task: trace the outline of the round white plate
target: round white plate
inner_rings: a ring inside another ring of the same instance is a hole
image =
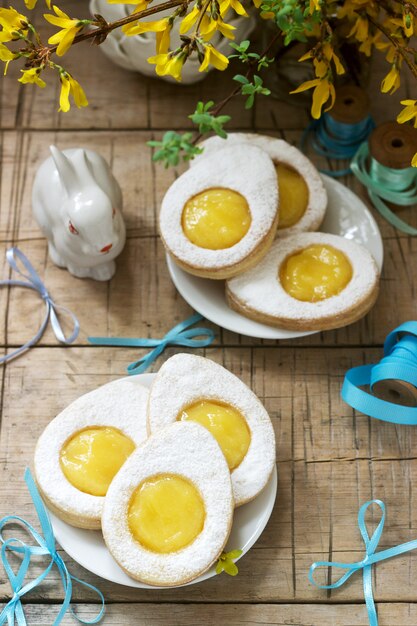
[[[144,584],[129,577],[118,565],[112,557],[105,544],[101,531],[86,530],[73,527],[49,512],[56,540],[66,552],[70,556],[87,570],[103,578],[115,583],[132,587],[154,589],[159,587]],[[277,490],[277,471],[275,467],[273,473],[263,491],[252,501],[240,507],[235,511],[233,525],[225,551],[236,549],[242,549],[242,556],[252,547],[263,531],[270,517],[274,506]],[[156,374],[143,374],[128,378],[149,388]],[[187,584],[192,584],[200,582],[216,575],[214,566],[199,577]]]
[[[221,327],[243,335],[265,339],[286,339],[314,334],[313,332],[297,331],[291,331],[272,327],[249,319],[229,308],[225,298],[224,281],[219,281],[201,278],[189,274],[177,266],[167,253],[167,262],[170,275],[177,289],[189,305],[206,318]],[[322,176],[328,195],[328,207],[321,231],[338,235],[351,239],[364,246],[373,256],[381,271],[383,261],[383,246],[380,231],[373,217],[361,199],[349,189],[337,181],[323,174]]]

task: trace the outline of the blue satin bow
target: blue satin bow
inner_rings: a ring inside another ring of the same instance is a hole
[[[1,280],[0,286],[14,286],[31,289],[38,292],[41,297],[45,302],[46,312],[44,319],[39,329],[33,338],[28,341],[22,346],[10,353],[0,358],[0,364],[4,363],[14,358],[34,345],[40,340],[50,319],[53,331],[58,341],[65,344],[71,344],[77,337],[79,333],[79,323],[76,317],[69,309],[55,304],[41,279],[27,258],[16,246],[6,251],[6,259],[11,268],[27,281],[13,279]],[[70,316],[73,323],[73,331],[67,339],[60,324],[58,317],[59,312]],[[24,270],[19,269],[18,262],[23,265]]]
[[[417,540],[413,540],[385,550],[375,553],[377,547],[381,537],[385,520],[385,506],[383,502],[379,500],[371,500],[362,505],[358,514],[358,523],[361,534],[365,544],[366,555],[363,560],[354,563],[348,564],[336,562],[322,561],[313,563],[309,571],[309,580],[312,584],[321,589],[335,589],[341,586],[356,572],[362,570],[363,572],[363,582],[364,594],[370,626],[378,626],[378,621],[372,589],[372,565],[381,561],[386,560],[404,553],[417,549]],[[335,583],[327,585],[320,585],[314,579],[314,573],[316,569],[321,567],[335,567],[343,570],[347,570]],[[365,518],[367,510],[373,503],[381,509],[382,513],[381,519],[377,527],[370,538],[366,527]]]
[[[13,591],[13,595],[0,614],[0,626],[7,622],[9,626],[13,626],[16,622],[17,626],[27,626],[26,620],[21,600],[23,596],[40,584],[49,574],[54,564],[57,566],[62,582],[65,594],[64,601],[52,626],[58,626],[61,622],[70,605],[72,593],[72,582],[75,581],[99,594],[102,606],[98,614],[92,620],[85,620],[79,617],[71,610],[76,619],[82,624],[97,624],[102,618],[105,611],[104,598],[101,592],[95,587],[73,576],[69,573],[65,563],[56,550],[55,540],[50,520],[29,469],[25,470],[25,480],[36,510],[42,530],[43,536],[35,530],[33,526],[21,517],[14,515],[7,516],[0,520],[1,559]],[[16,538],[4,539],[3,530],[8,523],[16,523],[24,527],[34,539],[37,545],[31,546]],[[50,558],[50,563],[42,573],[35,579],[24,585],[24,581],[31,561],[32,556],[43,556],[47,554]],[[9,563],[7,555],[8,551],[21,554],[23,558],[16,575]]]
[[[389,334],[384,343],[384,357],[379,363],[354,367],[347,371],[341,393],[343,400],[349,405],[367,415],[381,420],[398,424],[417,425],[417,407],[405,406],[386,401],[372,395],[359,387],[369,386],[372,391],[373,385],[379,381],[397,379],[411,384],[417,387],[417,321],[410,321],[402,324]]]
[[[208,328],[188,328],[192,325],[204,319],[200,314],[196,313],[174,327],[161,339],[135,338],[120,338],[88,337],[88,341],[92,344],[102,346],[135,347],[155,347],[153,350],[140,359],[128,365],[127,370],[129,375],[140,374],[146,371],[157,358],[165,349],[168,345],[174,345],[194,348],[207,347],[214,341],[215,337],[214,331]],[[204,339],[193,339],[198,336],[207,337]]]

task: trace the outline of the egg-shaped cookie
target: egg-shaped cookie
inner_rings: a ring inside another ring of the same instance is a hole
[[[351,240],[338,236],[325,233],[301,233],[275,242],[268,254],[256,267],[226,283],[226,297],[231,308],[249,318],[259,322],[291,330],[324,330],[341,327],[353,323],[365,315],[376,301],[379,287],[379,272],[373,257],[365,248]]]
[[[275,236],[279,218],[277,178],[272,160],[265,151],[255,146],[245,145],[244,150],[239,146],[231,146],[212,154],[177,178],[166,193],[162,203],[159,219],[160,232],[164,245],[173,259],[181,268],[194,275],[215,279],[225,279],[236,275],[254,265],[265,255]]]
[[[266,485],[274,467],[276,458],[274,430],[269,415],[256,395],[236,376],[221,366],[208,359],[194,355],[182,353],[175,355],[166,361],[160,369],[153,383],[150,391],[148,413],[148,428],[152,434],[172,423],[179,421],[196,421],[210,431],[220,446],[227,461],[231,476],[235,505],[239,506],[253,499]]]
[[[284,140],[269,136],[247,133],[229,133],[226,140],[214,135],[200,144],[203,149],[202,154],[194,158],[190,164],[194,167],[213,154],[219,154],[220,150],[232,145],[254,145],[264,150],[271,158],[275,167],[279,185],[279,202],[280,212],[277,236],[281,237],[290,235],[300,232],[314,231],[318,230],[324,218],[327,206],[327,193],[320,175],[313,163],[299,150]]]
[[[97,529],[101,527],[101,517],[104,499],[111,481],[137,446],[147,439],[146,415],[149,391],[134,380],[121,379],[116,380],[82,396],[73,402],[51,421],[38,440],[35,452],[34,465],[36,480],[41,494],[49,509],[66,522],[80,528]]]
[[[147,584],[161,586],[175,586],[187,583],[206,571],[219,557],[227,541],[231,528],[234,508],[230,476],[226,461],[216,441],[201,425],[193,423],[174,423],[152,436],[134,452],[112,482],[106,496],[102,520],[102,531],[107,546],[114,559],[128,575]]]

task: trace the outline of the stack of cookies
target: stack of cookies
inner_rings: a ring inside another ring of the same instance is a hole
[[[260,401],[242,381],[221,366],[207,359],[189,354],[176,354],[162,366],[149,391],[133,379],[117,380],[83,396],[71,404],[48,425],[38,441],[34,462],[36,480],[41,494],[49,509],[66,522],[76,527],[102,530],[107,547],[117,563],[131,577],[151,585],[176,586],[193,580],[210,568],[223,551],[231,530],[234,508],[253,500],[266,486],[275,465],[275,442],[273,428],[268,414]]]
[[[338,236],[316,232],[321,226],[327,208],[327,194],[320,175],[314,166],[300,151],[283,140],[260,135],[235,133],[224,139],[213,137],[202,143],[203,152],[191,162],[191,167],[173,183],[164,197],[160,213],[160,231],[164,245],[176,264],[189,273],[206,278],[225,281],[226,298],[230,307],[248,318],[274,326],[294,330],[324,330],[350,324],[366,314],[373,305],[378,294],[379,272],[374,260],[367,250],[354,242]]]

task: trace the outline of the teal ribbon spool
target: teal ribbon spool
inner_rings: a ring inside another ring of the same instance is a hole
[[[364,142],[359,148],[351,162],[351,170],[356,177],[367,189],[370,199],[377,210],[392,226],[409,235],[417,235],[417,229],[409,225],[395,214],[387,205],[385,200],[399,206],[410,206],[417,202],[417,168],[411,167],[400,169],[393,169],[382,164],[370,155],[368,142]]]
[[[349,405],[367,415],[380,420],[396,424],[417,425],[417,389],[415,394],[407,394],[407,389],[417,388],[417,321],[410,321],[402,324],[388,335],[384,344],[384,358],[377,364],[359,366],[351,369],[346,373],[341,393],[342,399]],[[389,392],[391,388],[394,395],[404,404],[388,401],[365,391],[360,387],[368,386],[371,392],[376,390],[381,385]],[[400,389],[404,388],[404,398],[399,397],[398,384]]]
[[[369,114],[362,120],[356,123],[351,124],[335,120],[330,113],[324,113],[320,119],[311,123],[304,132],[302,137],[301,144],[303,148],[310,134],[313,148],[318,155],[331,159],[338,160],[350,160],[355,154],[362,143],[369,135],[372,131],[375,125],[372,118]],[[341,177],[349,174],[352,171],[350,167],[335,170],[321,169],[318,171],[332,177]]]
[[[69,572],[65,563],[57,551],[52,527],[49,517],[29,469],[26,469],[24,478],[37,513],[43,535],[36,531],[34,527],[20,516],[14,515],[8,515],[0,520],[1,559],[12,589],[13,595],[0,614],[0,626],[6,623],[10,626],[27,626],[27,623],[21,599],[28,593],[42,583],[51,571],[54,564],[58,569],[65,595],[64,600],[54,621],[52,626],[59,626],[69,608],[76,619],[83,624],[97,624],[104,615],[105,609],[104,598],[101,592],[94,586],[73,576]],[[72,594],[72,582],[76,582],[94,591],[99,596],[101,607],[96,616],[89,620],[85,620],[78,616],[70,606]],[[25,529],[35,540],[35,545],[31,546],[16,538],[5,539],[3,534],[6,524],[17,524]],[[24,583],[32,558],[46,555],[50,561],[46,568],[37,578]],[[14,572],[8,560],[8,551],[22,556],[22,560],[17,573]]]
[[[376,553],[376,549],[381,538],[385,521],[386,512],[384,503],[379,500],[371,500],[362,505],[358,514],[358,526],[365,545],[365,557],[360,561],[349,564],[337,562],[321,561],[313,563],[310,568],[308,577],[310,582],[317,587],[321,589],[336,589],[340,587],[354,574],[361,570],[363,574],[363,584],[364,594],[368,617],[370,626],[378,626],[378,619],[373,595],[372,584],[372,565],[410,551],[417,549],[417,540],[413,540],[388,549]],[[323,567],[328,568],[332,567],[347,571],[334,583],[325,585],[318,584],[313,576],[317,569]],[[365,517],[368,509],[371,505],[375,505],[380,508],[382,515],[377,527],[371,537],[370,537],[366,527]]]
[[[202,327],[190,328],[196,323],[204,319],[200,314],[196,313],[190,317],[173,327],[162,339],[140,338],[117,338],[95,337],[88,337],[88,340],[91,344],[99,346],[132,347],[152,347],[154,349],[139,360],[135,361],[128,365],[127,369],[128,375],[134,375],[144,373],[168,346],[182,346],[192,348],[198,348],[210,346],[215,338],[215,332],[211,329]],[[200,337],[200,339],[195,339],[195,337]]]

